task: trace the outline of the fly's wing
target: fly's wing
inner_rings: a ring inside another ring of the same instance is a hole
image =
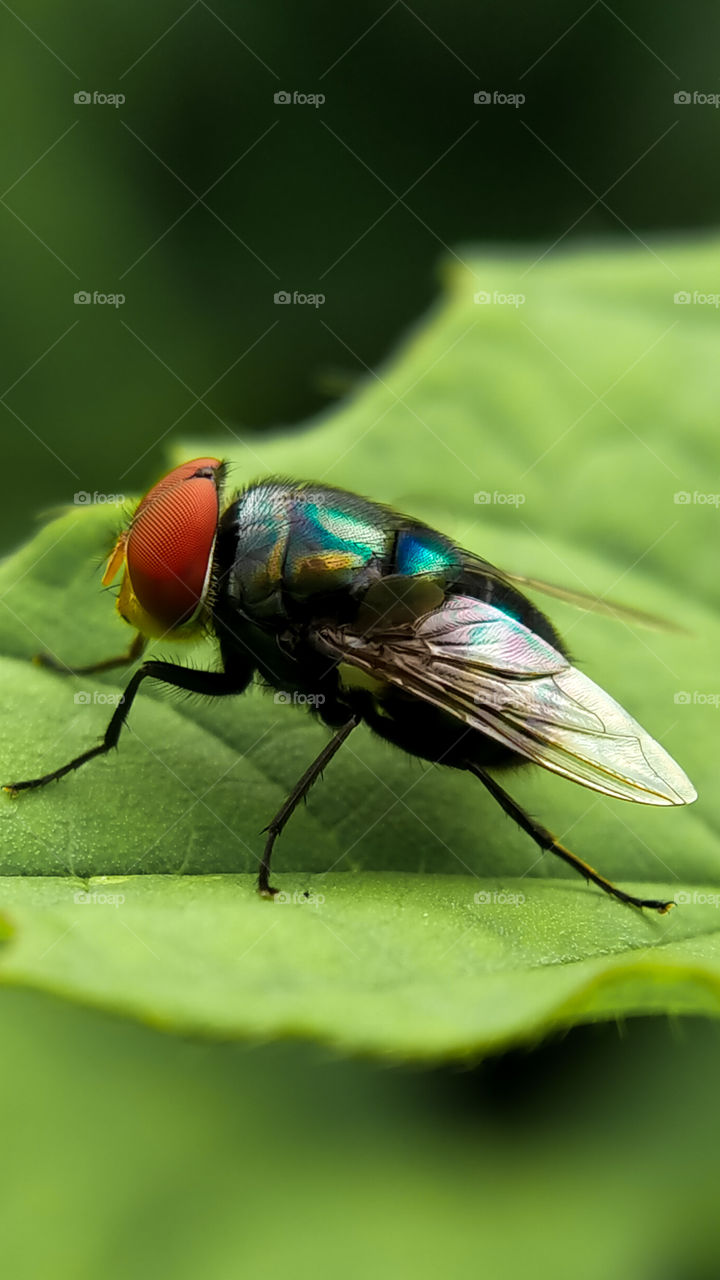
[[[429,583],[405,586],[400,579],[385,580],[368,595],[372,598],[353,626],[322,626],[315,634],[315,643],[328,655],[421,698],[545,768],[592,789],[621,799],[655,805],[676,805],[693,802],[697,794],[682,770],[619,704],[572,665],[556,649],[518,621],[492,605],[462,594],[443,599],[441,589]]]
[[[471,572],[478,572],[483,576],[488,576],[501,583],[537,591],[561,600],[581,610],[596,612],[623,621],[657,630],[687,634],[687,629],[677,622],[631,606],[623,605],[586,591],[570,588],[525,575],[499,569],[473,553],[463,552],[463,566]]]

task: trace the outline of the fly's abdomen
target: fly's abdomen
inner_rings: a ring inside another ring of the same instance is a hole
[[[404,576],[413,576],[421,574],[428,574],[441,581],[450,582],[456,576],[461,564],[461,553],[444,535],[424,526],[413,526],[400,529],[397,534],[393,557],[392,572]]]

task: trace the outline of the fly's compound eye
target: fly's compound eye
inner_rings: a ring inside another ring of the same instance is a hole
[[[200,458],[177,467],[154,486],[140,503],[133,519],[124,548],[129,586],[143,613],[163,630],[172,630],[189,621],[203,602],[207,592],[219,514],[218,459]]]

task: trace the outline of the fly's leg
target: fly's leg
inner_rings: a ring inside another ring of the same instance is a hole
[[[303,774],[284,803],[264,830],[268,832],[268,836],[263,854],[258,880],[258,891],[263,897],[272,899],[278,891],[269,885],[270,863],[274,844],[298,804],[307,794],[313,784],[359,722],[358,717],[352,717],[335,735]]]
[[[131,665],[141,657],[147,645],[147,638],[138,632],[125,653],[87,665],[73,668],[46,653],[40,653],[35,656],[34,660],[38,665],[64,675],[73,674],[90,674],[108,671],[119,667]]]
[[[675,904],[653,899],[643,899],[630,894],[614,885],[583,860],[568,849],[553,837],[551,833],[524,811],[481,767],[469,762],[467,766],[480,780],[503,809],[542,849],[553,853],[565,861],[588,880],[593,882],[606,892],[627,904],[642,908],[653,909],[663,915]]]
[[[150,661],[143,664],[131,679],[114,712],[101,743],[79,755],[61,767],[34,779],[6,784],[2,788],[11,794],[40,787],[60,778],[96,757],[107,753],[116,746],[122,729],[142,681],[151,678],[180,689],[208,696],[224,696],[242,693],[247,683],[223,672],[212,672],[192,670],[179,665],[160,661]]]

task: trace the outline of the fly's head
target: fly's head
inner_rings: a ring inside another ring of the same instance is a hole
[[[207,608],[215,542],[219,519],[223,464],[216,458],[198,458],[176,467],[160,480],[139,503],[128,529],[121,533],[110,556],[103,578],[103,585],[109,585],[122,569],[123,574],[117,605],[119,613],[129,624],[149,638],[170,635],[174,638],[192,637],[202,626]]]

